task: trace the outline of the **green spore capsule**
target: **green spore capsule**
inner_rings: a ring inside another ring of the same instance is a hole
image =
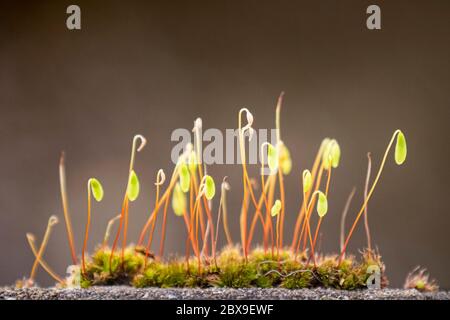
[[[302,175],[303,185],[303,192],[306,193],[311,189],[312,183],[312,178],[311,174],[309,170],[304,170]]]
[[[279,157],[277,149],[272,144],[268,144],[267,146],[268,158],[268,165],[271,172],[272,173],[276,172],[276,171],[278,168]]]
[[[104,193],[103,187],[102,186],[98,179],[92,178],[90,180],[89,178],[90,187],[93,195],[96,201],[99,202],[103,199]]]
[[[397,135],[396,145],[395,152],[395,162],[399,165],[403,164],[406,159],[407,153],[407,146],[405,137],[401,130]]]
[[[321,218],[325,216],[328,210],[328,203],[326,195],[323,192],[319,191],[318,194],[317,211],[320,218],[321,216]]]
[[[127,188],[127,196],[130,201],[135,201],[137,198],[139,194],[140,189],[140,185],[138,177],[134,170],[132,170],[130,174],[129,180]]]
[[[175,214],[175,215],[179,216],[183,216],[184,213],[186,209],[186,198],[185,194],[182,190],[180,184],[181,183],[177,183],[174,188],[173,194],[172,197],[172,207]]]
[[[181,190],[185,193],[189,191],[190,187],[190,175],[188,167],[186,163],[182,163],[180,169],[180,182]]]
[[[271,209],[271,215],[272,217],[276,216],[280,213],[282,204],[281,205],[281,201],[278,199],[277,199]]]
[[[208,200],[210,200],[214,197],[215,193],[215,183],[212,177],[208,175],[206,175],[204,184],[205,183],[204,187],[205,195]]]

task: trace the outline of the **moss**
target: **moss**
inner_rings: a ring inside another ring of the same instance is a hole
[[[101,248],[96,251],[86,265],[86,269],[85,273],[81,273],[81,279],[80,283],[81,287],[88,287],[92,285],[103,285],[128,284],[132,278],[134,278],[137,273],[141,272],[144,265],[144,258],[140,253],[135,253],[134,248],[130,247],[124,251],[123,263],[121,260],[121,252],[115,252],[111,258],[111,250],[107,248]]]
[[[365,288],[368,275],[367,268],[376,263],[384,273],[384,266],[379,255],[364,253],[361,262],[357,262],[354,257],[350,256],[343,260],[338,268],[337,263],[337,255],[332,255],[317,257],[317,267],[307,263],[306,254],[300,255],[296,258],[289,250],[281,250],[279,258],[275,255],[260,248],[254,249],[249,255],[246,262],[238,247],[227,247],[218,254],[216,261],[203,261],[200,267],[196,258],[190,258],[188,265],[184,259],[173,259],[169,261],[157,261],[149,258],[145,267],[145,259],[143,255],[135,251],[131,246],[125,250],[123,263],[121,263],[120,252],[114,253],[110,263],[110,249],[98,249],[88,260],[86,271],[81,277],[81,287],[85,288],[95,285],[110,285],[129,284],[139,288],[148,287],[174,288],[181,287],[228,287],[235,288],[258,287],[264,288],[279,287],[290,289],[296,289],[318,287],[329,287],[338,289],[351,290]],[[420,281],[416,287],[420,287]]]
[[[305,270],[293,271],[284,278],[280,286],[284,288],[291,289],[299,289],[308,288],[312,286],[312,282],[314,278],[313,272],[307,269]]]
[[[409,273],[406,279],[404,287],[406,289],[415,289],[422,292],[435,292],[439,290],[439,288],[435,280],[431,279],[430,278],[426,270],[427,269],[420,269],[420,267],[416,267],[413,271]]]
[[[218,285],[222,287],[243,288],[247,287],[251,287],[253,283],[258,277],[257,270],[253,264],[249,264],[232,262],[228,262],[220,267],[220,271],[218,277]]]
[[[183,266],[177,263],[165,263],[153,262],[149,264],[143,273],[136,276],[133,281],[133,285],[137,287],[184,287],[186,280],[186,271]]]

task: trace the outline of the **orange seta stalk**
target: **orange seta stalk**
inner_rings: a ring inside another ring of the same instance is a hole
[[[256,226],[257,219],[259,218],[263,228],[263,230],[265,229],[265,225],[264,218],[262,214],[261,209],[263,202],[263,196],[261,195],[257,203],[252,188],[252,184],[249,180],[249,191],[251,192],[248,192],[249,200],[251,199],[255,207],[255,213],[253,217],[250,229],[248,235],[246,236],[247,240],[247,252],[248,252],[253,236],[254,230]],[[247,204],[247,208],[248,210],[248,206]]]
[[[283,175],[280,167],[279,166],[278,171],[279,187],[280,191],[281,205],[280,218],[279,235],[279,239],[277,244],[280,250],[283,246],[283,232],[284,226],[285,206],[285,193],[283,179]]]
[[[216,236],[214,240],[214,251],[216,250],[217,246],[219,231],[221,216],[222,218],[222,211],[224,211],[223,215],[226,216],[226,204],[224,205],[226,190],[229,190],[229,186],[227,182],[226,181],[227,177],[224,177],[224,178],[221,185],[221,195],[219,204],[217,217],[216,232]],[[232,244],[231,239],[228,228],[225,224],[226,224],[226,220],[223,219],[224,229],[227,240],[229,245],[231,246]],[[216,264],[216,259],[214,259],[214,263]],[[224,210],[223,210],[224,206],[225,208]]]
[[[299,211],[296,222],[294,232],[293,238],[291,246],[291,251],[294,251],[297,244],[297,240],[299,240],[300,242],[301,236],[300,239],[298,238],[301,226],[304,218],[306,206],[303,204],[308,202],[311,191],[308,191],[302,202],[303,202]],[[321,144],[315,158],[312,169],[311,174],[312,179],[312,183],[314,183],[316,178],[317,171],[321,162],[320,162],[322,158],[323,153],[326,142],[325,144],[326,138]]]
[[[285,209],[285,196],[283,176],[280,165],[278,167],[278,175],[281,203],[282,207],[280,212],[279,239],[277,242],[277,246],[281,249],[283,245],[283,233],[284,229]],[[279,153],[282,145],[281,132],[281,127],[280,123],[281,119],[281,109],[283,101],[284,96],[284,92],[281,92],[277,102],[275,123],[276,127],[276,147]],[[277,221],[278,224],[278,218]]]
[[[279,230],[280,218],[280,214],[277,214],[276,223],[276,252],[278,264],[279,268],[281,266],[280,262],[280,258],[279,251],[280,250],[279,243]]]
[[[325,196],[328,197],[328,193],[331,179],[332,167],[330,164],[328,171],[327,169],[327,176],[328,174],[327,181],[325,191]],[[324,217],[319,217],[319,219],[315,232],[313,243],[313,247],[315,248],[318,235],[319,231],[323,218]]]
[[[241,208],[240,222],[242,247],[245,259],[247,261],[248,252],[247,243],[247,224],[248,204],[244,199],[249,195],[256,209],[256,213],[260,218],[262,223],[264,224],[264,220],[258,206],[248,174],[246,166],[246,157],[245,150],[244,133],[248,132],[252,134],[253,129],[251,126],[253,122],[253,117],[247,108],[243,108],[239,111],[238,118],[238,130],[239,144],[243,174],[243,187],[244,191],[243,202]],[[242,112],[246,111],[247,120],[248,124],[244,127],[242,127]]]
[[[309,241],[312,251],[312,244],[313,242],[311,236],[311,228],[309,223],[309,219],[312,208],[308,210],[306,202],[302,203],[305,207],[305,222],[304,222],[306,226],[305,228],[306,232],[305,237],[307,236],[309,237]],[[303,235],[303,231],[298,240],[297,246],[295,250],[295,256],[297,259],[298,252],[300,247],[302,235]],[[303,253],[305,250],[306,249],[303,249]]]
[[[126,195],[125,196],[122,205],[122,207],[120,215],[119,226],[115,237],[111,248],[111,252],[109,262],[109,267],[111,273],[112,271],[112,262],[114,253],[117,246],[118,242],[122,229],[124,221],[124,216],[125,204],[127,200],[128,199]]]
[[[268,208],[266,212],[266,225],[268,225],[267,229],[269,229],[265,232],[270,232],[271,234],[271,248],[272,258],[274,255],[274,245],[275,247],[274,236],[273,225],[270,211],[274,202],[274,197],[276,180],[276,176],[274,175],[270,177],[269,185],[270,184],[269,190],[268,203]]]
[[[371,241],[371,237],[368,219],[368,214],[367,212],[368,208],[367,204],[364,210],[364,222],[367,240],[368,252],[369,258],[371,257],[372,251]],[[371,156],[370,151],[368,154],[367,152],[368,164],[366,178],[364,192],[364,199],[368,198],[367,197],[370,179],[371,173]]]
[[[121,215],[119,227],[113,245],[111,249],[110,260],[110,272],[111,270],[111,266],[113,255],[115,250],[123,227],[123,236],[121,257],[121,261],[123,264],[124,252],[126,244],[126,239],[128,224],[128,197],[127,193],[128,189],[128,184],[125,192],[124,199],[122,205]],[[133,170],[135,159],[136,152],[140,152],[144,147],[148,141],[143,136],[138,134],[133,137],[132,147],[130,161],[128,178],[130,176]],[[140,144],[138,148],[137,146],[138,140],[140,140]]]
[[[314,252],[313,242],[311,232],[309,219],[312,211],[313,206],[311,206],[311,202],[312,203],[314,199],[314,195],[317,191],[316,190],[313,194],[309,203],[305,209],[305,220],[304,224],[306,225],[305,230],[306,228],[306,232],[305,236],[308,236],[310,244],[313,257],[314,257]],[[300,244],[301,236],[300,238],[297,245],[295,256],[297,256]],[[316,266],[315,259],[316,258],[313,259],[314,263],[314,266]],[[304,247],[303,252],[306,251]],[[306,202],[304,204],[306,207]]]
[[[248,203],[247,205],[248,194],[246,176],[246,159],[244,141],[243,133],[241,116],[243,111],[246,111],[248,116],[251,113],[246,109],[240,109],[238,116],[238,128],[239,144],[241,159],[242,166],[243,184],[243,201],[241,206],[240,223],[241,239],[243,254],[244,252],[245,261],[247,261],[247,217]],[[251,129],[251,123],[249,127]]]
[[[65,162],[65,154],[63,151],[61,154],[59,166],[59,171],[60,189],[63,209],[66,228],[71,255],[72,261],[74,265],[78,264],[74,242],[72,227],[68,203],[67,189],[66,185]]]
[[[267,236],[267,232],[266,232],[269,223],[267,219],[264,222],[264,218],[261,212],[261,215],[257,215],[255,211],[255,215],[253,217],[252,222],[250,226],[250,230],[248,239],[247,244],[247,249],[249,249],[253,238],[253,235],[255,231],[256,223],[258,221],[258,217],[261,221],[262,219],[261,224],[263,227],[264,250],[267,250],[268,241]],[[258,202],[258,206],[256,210],[260,212],[263,202],[266,208],[266,214],[268,211],[268,203],[266,195],[265,195],[268,189],[269,189],[270,183],[265,184],[264,180],[264,177],[261,177],[262,183],[262,188],[261,195]]]
[[[233,244],[232,237],[231,239],[231,234],[229,229],[228,220],[228,214],[227,205],[226,190],[230,189],[228,185],[225,185],[224,188],[222,203],[223,221],[223,226],[227,241],[229,247],[230,245],[230,248]]]
[[[367,205],[374,191],[383,169],[389,152],[396,137],[402,131],[396,130],[393,135],[388,145],[382,160],[379,170],[377,174],[370,190],[365,199],[359,212],[358,213],[356,218],[351,228],[344,244],[344,246],[340,254],[338,261],[338,267],[341,263],[350,239],[355,229],[357,224]]]
[[[314,267],[317,267],[315,256],[315,250],[314,243],[312,239],[309,222],[309,218],[308,217],[310,217],[312,210],[317,198],[317,195],[321,192],[317,190],[312,194],[312,195],[310,200],[308,204],[306,212],[308,213],[307,218],[308,220],[307,222],[308,226],[308,230],[309,238],[311,249],[311,253],[310,257],[312,257],[313,261]]]
[[[35,245],[35,238],[33,234],[27,232],[26,236],[30,247],[33,253],[33,254],[38,261],[42,268],[55,280],[60,284],[63,285],[65,284],[64,280],[53,271],[48,265],[42,257],[38,257],[38,252]]]
[[[301,233],[299,238],[299,242],[301,242],[302,241],[302,237],[303,235],[303,249],[301,250],[305,251],[306,249],[306,245],[307,241],[306,236],[307,238],[308,233],[310,234],[310,231],[309,232],[305,234],[306,226],[306,222],[309,229],[310,230],[310,223],[310,219],[312,211],[305,210],[306,218],[304,221]],[[314,190],[314,192],[318,191],[320,186],[323,174],[324,167],[322,163],[318,172],[316,184]],[[314,201],[312,202],[313,207],[315,204],[315,200],[312,196],[310,200]]]
[[[144,226],[141,231],[140,235],[138,239],[137,246],[141,246],[144,240],[147,230],[151,227],[153,216],[157,215],[157,213],[162,205],[170,195],[177,181],[179,174],[178,170],[178,166],[177,165],[174,169],[169,185],[160,200],[160,201],[155,203],[155,206],[152,212],[152,213]]]
[[[201,233],[200,231],[202,241],[204,241],[204,237],[206,229],[205,230],[204,215],[203,210],[201,204],[198,208],[199,212],[199,221],[200,227]],[[199,188],[197,178],[195,173],[192,175],[194,184],[195,198],[198,196]]]
[[[185,211],[183,214],[184,221],[188,232],[188,240],[190,241],[195,255],[198,256],[199,254],[198,248],[196,245],[193,233],[192,232],[188,215],[189,214]],[[189,242],[186,243],[187,247],[186,251],[189,252]],[[187,259],[189,258],[187,257],[186,257]]]
[[[198,161],[197,166],[198,166],[199,178],[202,182],[204,175],[203,176],[202,159],[200,148],[201,139],[200,135],[201,125],[201,120],[199,117],[195,122],[193,130],[195,133],[197,143],[195,145],[196,153]],[[203,203],[210,228],[211,247],[211,251],[214,259],[216,254],[214,248],[213,249],[214,243],[214,237],[215,231],[214,233],[213,219],[206,197],[202,196]],[[200,208],[200,221],[202,230],[201,234],[205,234],[202,212]],[[202,239],[206,239],[203,235],[202,238]],[[197,120],[200,120],[199,123]],[[207,251],[204,252],[207,253]]]
[[[116,220],[120,219],[121,215],[120,214],[114,217],[115,218],[110,219],[107,225],[107,229],[106,227],[104,238],[102,244],[102,249],[104,250],[107,246],[107,245],[112,227],[113,225]]]
[[[123,231],[122,243],[121,254],[121,260],[122,264],[124,260],[126,246],[127,240],[128,221],[129,207],[129,200],[127,196],[126,198],[125,205]]]
[[[32,284],[34,280],[39,263],[43,256],[45,250],[47,246],[50,235],[53,228],[58,222],[58,218],[55,216],[51,216],[48,221],[47,227],[40,247],[36,255],[35,256],[35,260],[32,267],[29,278],[29,282]]]
[[[199,249],[198,228],[198,223],[199,217],[198,219],[199,211],[199,197],[197,197],[194,205],[194,209],[193,213],[195,213],[191,216],[190,227],[190,231],[192,238],[193,236],[192,241],[194,242],[193,247],[196,248],[196,253],[198,264],[198,269],[200,274],[201,272],[201,258]],[[195,235],[194,232],[194,226],[195,228]]]
[[[354,186],[353,188],[347,199],[343,210],[341,215],[340,228],[340,250],[342,251],[344,246],[344,242],[345,226],[346,217],[352,200],[356,191],[356,189]]]
[[[267,243],[267,232],[266,232],[268,224],[268,219],[264,223],[264,218],[262,215],[261,210],[263,203],[265,204],[266,208],[266,213],[268,210],[268,202],[267,198],[265,194],[269,188],[270,184],[270,183],[265,184],[264,179],[262,176],[262,193],[258,202],[256,210],[255,214],[253,217],[251,225],[247,242],[247,250],[249,250],[253,237],[254,232],[258,217],[261,221],[261,223],[263,228],[264,234],[263,233],[264,240],[264,244],[266,247]],[[256,212],[260,212],[259,216]]]
[[[264,202],[266,213],[268,212],[268,201],[266,195],[266,187],[263,175],[262,176],[261,178],[262,182],[262,197]],[[263,232],[263,243],[264,253],[267,253],[269,243],[268,242],[268,233],[265,231],[269,228],[268,227],[267,225],[264,225]]]
[[[155,213],[151,215],[152,221],[151,226],[151,230],[150,230],[146,248],[145,250],[145,254],[144,267],[145,268],[147,264],[147,260],[152,242],[153,238],[153,234],[156,224],[157,213],[160,211],[155,211]],[[164,183],[165,177],[164,172],[162,170],[158,171],[158,172],[155,185],[156,185],[156,189],[155,204],[159,202],[160,186]]]
[[[165,240],[166,223],[167,217],[167,213],[169,202],[169,198],[168,196],[165,200],[163,212],[163,221],[162,225],[161,238],[159,252],[159,256],[161,257],[163,256]]]
[[[82,271],[84,275],[86,272],[85,256],[85,252],[87,247],[88,236],[90,223],[91,219],[91,196],[90,185],[90,181],[89,179],[87,188],[88,196],[88,204],[87,217],[87,221],[85,230],[85,234],[83,246],[82,251]]]

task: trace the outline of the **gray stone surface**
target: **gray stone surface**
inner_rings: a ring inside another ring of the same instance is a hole
[[[220,300],[259,299],[295,299],[318,300],[328,299],[335,300],[352,300],[356,299],[373,300],[379,300],[390,299],[401,300],[405,299],[414,300],[427,300],[431,299],[450,300],[450,291],[441,291],[434,293],[421,293],[416,290],[388,289],[376,290],[368,290],[346,291],[320,288],[316,289],[310,289],[292,290],[275,288],[271,289],[250,288],[242,289],[217,288],[199,289],[173,289],[151,288],[140,289],[124,286],[115,286],[113,287],[95,287],[88,289],[73,289],[37,288],[18,289],[11,287],[0,287],[0,300],[5,299],[30,299],[43,300],[62,299],[60,300],[83,299],[93,300],[102,299],[165,299],[163,300],[172,299],[178,300],[185,299],[216,299]]]

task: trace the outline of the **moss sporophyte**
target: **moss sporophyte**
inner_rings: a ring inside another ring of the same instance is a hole
[[[345,228],[345,222],[355,190],[350,194],[342,214],[340,228],[340,254],[326,254],[318,252],[318,237],[327,213],[334,205],[328,201],[332,186],[332,175],[341,163],[341,147],[336,139],[325,138],[320,145],[311,168],[301,171],[301,201],[295,218],[294,231],[288,248],[285,244],[284,225],[287,214],[284,176],[292,174],[293,162],[290,151],[281,137],[281,109],[284,95],[280,94],[275,111],[276,140],[272,144],[264,141],[260,146],[261,170],[259,178],[251,177],[247,167],[246,140],[252,140],[254,116],[246,107],[238,112],[238,139],[242,172],[243,194],[239,212],[228,212],[227,197],[230,186],[225,177],[217,191],[215,179],[207,173],[207,167],[201,160],[199,144],[188,144],[179,158],[166,184],[166,173],[161,169],[156,173],[155,198],[135,245],[128,243],[129,208],[131,203],[140,196],[140,181],[134,167],[137,152],[142,152],[147,140],[141,135],[133,137],[128,177],[120,212],[110,217],[102,242],[92,253],[88,253],[91,220],[92,196],[98,203],[103,199],[104,190],[99,180],[91,177],[87,183],[87,218],[80,260],[77,255],[68,203],[68,193],[66,189],[65,156],[61,156],[59,170],[62,205],[72,263],[68,278],[60,277],[45,261],[44,254],[52,229],[59,220],[54,216],[50,217],[41,245],[37,247],[35,236],[29,233],[27,239],[35,259],[28,278],[17,283],[21,286],[32,286],[40,265],[61,287],[127,284],[139,287],[207,287],[212,286],[235,287],[259,287],[308,288],[321,286],[348,290],[366,287],[366,283],[374,266],[381,271],[381,285],[386,285],[384,265],[378,252],[372,249],[367,213],[368,205],[385,165],[390,150],[395,141],[395,161],[399,166],[406,161],[407,147],[404,134],[400,129],[394,132],[382,159],[376,175],[369,189],[372,163],[369,153],[368,165],[362,204],[347,234]],[[167,214],[171,208],[176,217],[180,217],[185,225],[185,257],[165,257],[164,252],[167,223],[173,216]],[[347,252],[348,245],[363,215],[368,244],[359,260]],[[421,269],[410,275],[406,284],[419,290],[436,290],[436,286]],[[240,234],[238,243],[229,229],[229,220],[235,218],[239,220]],[[201,140],[202,118],[196,118],[193,130],[197,142]],[[254,243],[254,237],[259,226],[262,232],[261,246]],[[225,237],[227,245],[221,250],[217,249],[219,235]],[[109,237],[116,224],[117,229],[110,248]],[[155,231],[162,210],[161,232]],[[159,234],[159,251],[155,242]],[[217,202],[217,209],[213,212],[212,205]],[[314,218],[313,207],[319,216]]]

